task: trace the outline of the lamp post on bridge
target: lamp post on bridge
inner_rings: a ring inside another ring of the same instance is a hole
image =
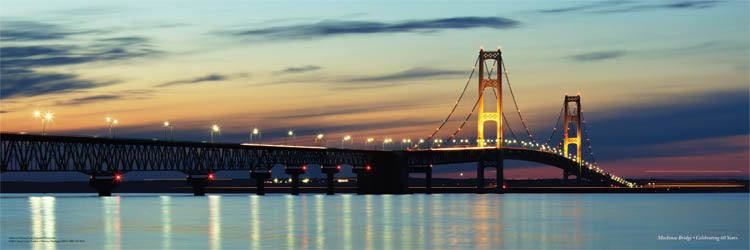
[[[167,139],[167,126],[169,129],[171,141],[174,141],[173,134],[173,125],[171,122],[167,121],[166,120],[163,124],[164,130],[164,134],[165,142]]]
[[[385,150],[385,148],[386,144],[391,143],[393,142],[391,138],[385,138],[383,142],[383,144],[382,149]]]
[[[46,124],[47,122],[51,122],[53,118],[53,114],[49,112],[45,113],[42,117],[42,115],[40,111],[34,111],[33,115],[34,115],[35,118],[40,119],[41,119],[42,125],[42,134],[43,136],[46,135]]]
[[[211,127],[210,133],[211,137],[211,143],[214,143],[214,133],[217,133],[220,137],[220,128],[217,124],[213,124]]]
[[[374,142],[374,138],[370,137],[366,139],[365,145],[365,149],[368,149],[368,144]]]
[[[118,124],[118,120],[110,117],[106,117],[105,120],[109,130],[110,138],[114,139],[115,137],[115,135],[114,126]]]
[[[254,139],[256,136],[258,139],[258,141],[262,143],[261,140],[261,133],[259,129],[254,127],[250,134],[250,143],[255,142]]]
[[[288,146],[288,141],[291,137],[293,145],[296,146],[296,137],[293,130],[290,129],[287,134],[285,145],[286,143]]]
[[[320,133],[315,137],[314,142],[316,144],[320,143],[323,145],[320,145],[326,147],[326,143],[325,138],[323,133]]]
[[[342,138],[341,144],[341,148],[344,148],[344,143],[347,141],[351,141],[352,146],[354,144],[353,139],[350,135],[346,135],[346,136]]]

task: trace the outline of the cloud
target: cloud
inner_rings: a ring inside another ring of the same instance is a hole
[[[600,51],[598,52],[593,52],[573,55],[568,58],[572,59],[570,60],[587,62],[594,61],[598,61],[612,59],[624,56],[627,53],[624,51]]]
[[[281,71],[282,74],[301,73],[318,70],[322,69],[320,68],[322,67],[315,65],[306,65],[308,66],[296,67],[289,67]]]
[[[426,105],[426,101],[423,100],[417,101],[413,99],[407,100],[395,101],[391,103],[377,104],[358,104],[354,103],[343,105],[337,105],[317,107],[311,108],[290,110],[278,112],[285,115],[280,115],[265,117],[269,119],[279,119],[283,120],[315,118],[323,118],[340,115],[344,115],[370,113],[395,110],[403,110],[420,108]]]
[[[193,84],[204,82],[223,81],[229,79],[230,77],[225,75],[215,74],[211,74],[209,75],[190,79],[174,81],[165,83],[156,86],[159,87],[164,87],[176,85]]]
[[[2,74],[2,79],[0,79],[0,99],[19,97],[29,97],[54,93],[64,93],[104,86],[114,84],[116,81],[102,82],[98,82],[81,79],[76,74],[45,73],[22,69],[9,69],[4,67],[0,67],[0,71]]]
[[[92,95],[83,97],[75,98],[65,101],[58,101],[55,105],[73,105],[88,104],[98,102],[114,100],[131,99],[144,99],[150,97],[154,92],[153,90],[145,89],[139,90],[122,90],[115,93]]]
[[[429,78],[434,77],[448,75],[455,75],[467,73],[462,71],[446,70],[439,70],[427,68],[420,67],[418,68],[414,68],[400,72],[385,75],[364,77],[346,79],[341,81],[348,82],[376,82],[393,81],[397,81],[419,79]]]
[[[297,78],[283,78],[278,80],[254,84],[254,86],[260,86],[286,84],[311,83],[321,83],[329,85],[331,88],[352,90],[361,89],[380,88],[406,84],[417,80],[434,78],[439,77],[451,77],[468,73],[469,72],[440,69],[435,69],[424,67],[417,67],[403,71],[381,75],[359,76],[317,76],[307,77],[303,79]]]
[[[93,95],[95,96],[90,96],[86,97],[78,98],[73,99],[67,102],[57,103],[57,105],[76,105],[94,102],[99,101],[103,101],[119,99],[122,97],[118,95]]]
[[[158,55],[161,51],[153,50],[145,37],[116,37],[102,39],[87,45],[78,46],[68,45],[25,45],[7,46],[5,42],[0,47],[0,71],[2,75],[0,82],[3,92],[0,99],[15,97],[27,97],[55,93],[62,93],[93,88],[113,84],[118,81],[108,81],[102,82],[80,79],[78,75],[68,73],[42,72],[39,68],[54,66],[71,65],[103,61],[116,61]]]
[[[550,14],[567,13],[572,12],[601,14],[633,12],[666,9],[700,9],[709,8],[717,5],[721,1],[707,0],[690,0],[686,1],[677,1],[665,3],[647,4],[633,4],[629,1],[613,1],[597,2],[590,4],[581,5],[569,7],[550,9],[545,9],[537,11],[539,13]]]
[[[520,23],[516,20],[499,17],[455,17],[451,18],[420,20],[414,20],[390,23],[371,21],[355,21],[325,20],[317,23],[280,26],[258,29],[253,29],[231,33],[232,36],[255,38],[266,40],[298,40],[322,38],[332,36],[358,34],[395,33],[418,32],[427,32],[451,29],[486,28],[502,29],[518,27]]]
[[[7,21],[3,23],[3,27],[0,31],[0,41],[32,41],[53,40],[62,39],[70,35],[85,33],[87,32],[76,32],[68,31],[59,25],[28,21]]]

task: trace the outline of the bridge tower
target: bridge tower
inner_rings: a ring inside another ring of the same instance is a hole
[[[569,156],[569,145],[574,144],[576,145],[576,160],[575,160],[578,165],[578,171],[577,178],[580,182],[581,176],[581,165],[582,161],[581,148],[581,111],[580,94],[573,96],[568,96],[566,93],[564,101],[564,113],[565,117],[564,124],[564,154],[566,157]],[[575,137],[571,137],[569,133],[570,128],[569,126],[571,122],[576,122],[576,132]],[[569,104],[574,102],[576,106],[573,114],[570,113],[570,106]],[[564,179],[568,179],[568,172],[564,172]]]
[[[502,74],[501,68],[502,62],[501,51],[499,47],[497,51],[485,51],[480,47],[479,58],[479,85],[478,83],[479,88],[478,112],[477,117],[478,121],[477,126],[478,126],[477,147],[484,147],[486,144],[484,140],[484,123],[490,121],[495,121],[497,130],[496,137],[496,148],[502,148],[503,137],[502,96],[502,82],[501,78]],[[497,91],[496,106],[496,112],[485,112],[484,107],[484,90],[487,88],[493,88]],[[485,79],[485,60],[495,60],[497,67],[495,80],[493,79],[491,74]]]

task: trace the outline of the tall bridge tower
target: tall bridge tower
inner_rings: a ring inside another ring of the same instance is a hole
[[[502,96],[502,82],[501,78],[502,74],[502,60],[500,47],[497,51],[485,51],[480,47],[479,58],[479,85],[478,115],[477,130],[478,134],[477,139],[477,147],[484,147],[486,144],[484,140],[484,124],[488,121],[494,121],[496,124],[497,133],[496,134],[496,148],[502,148],[503,137]],[[484,90],[487,88],[494,88],[497,94],[496,101],[496,112],[485,112],[484,107]],[[492,78],[492,69],[486,79],[485,78],[486,60],[495,60],[495,65],[497,65],[497,69],[495,72],[495,79]]]
[[[569,156],[569,145],[574,144],[576,145],[576,156],[575,160],[578,164],[579,168],[577,178],[580,179],[581,167],[582,160],[581,149],[582,138],[581,133],[581,111],[580,94],[573,96],[568,96],[566,93],[564,103],[564,139],[563,143],[564,149],[564,154],[566,157]],[[574,137],[570,137],[570,128],[569,126],[571,122],[576,122],[576,132]],[[575,103],[575,109],[571,115],[570,103]],[[564,173],[564,179],[568,179],[567,178],[568,173]]]

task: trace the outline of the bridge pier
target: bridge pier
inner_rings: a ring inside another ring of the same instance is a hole
[[[495,192],[498,193],[504,193],[504,161],[503,163],[504,158],[503,151],[500,149],[481,157],[477,164],[477,184],[476,193],[481,194],[485,193],[485,185],[484,170],[487,168],[496,168],[496,178],[497,186]]]
[[[484,167],[482,162],[481,161],[477,163],[477,182],[476,193],[479,194],[483,194],[485,193],[484,188]]]
[[[365,166],[353,166],[352,171],[354,173],[357,175],[357,194],[361,195],[362,194],[367,194],[374,193],[371,187],[375,184],[373,180],[373,174],[371,165],[367,165]]]
[[[335,194],[334,179],[334,175],[340,171],[341,167],[342,166],[338,165],[335,167],[329,167],[327,168],[323,166],[321,166],[323,172],[326,174],[327,178],[327,190],[326,195],[331,195]]]
[[[114,174],[94,174],[90,175],[89,185],[97,190],[99,196],[111,196],[112,190],[113,189],[119,186],[120,182],[121,182],[122,176],[119,172]]]
[[[186,180],[187,184],[192,186],[193,190],[194,196],[201,196],[205,195],[205,189],[214,179],[214,173],[208,173],[206,174],[188,174]]]
[[[425,173],[425,194],[431,194],[432,192],[432,172],[433,164],[428,164],[430,165],[422,165],[410,166],[409,169],[409,173]]]
[[[432,170],[433,166],[431,163],[427,169],[426,168],[425,179],[425,193],[427,194],[431,194],[432,192]]]
[[[299,190],[299,181],[300,183],[299,176],[300,174],[304,174],[306,171],[306,166],[303,166],[299,168],[295,167],[287,167],[285,168],[285,172],[290,175],[291,175],[292,179],[292,189],[291,194],[293,195],[297,195],[300,193]]]
[[[271,169],[265,170],[252,169],[250,173],[251,178],[255,179],[256,183],[256,194],[259,195],[264,195],[265,193],[264,187],[265,181],[269,179],[271,176]]]

